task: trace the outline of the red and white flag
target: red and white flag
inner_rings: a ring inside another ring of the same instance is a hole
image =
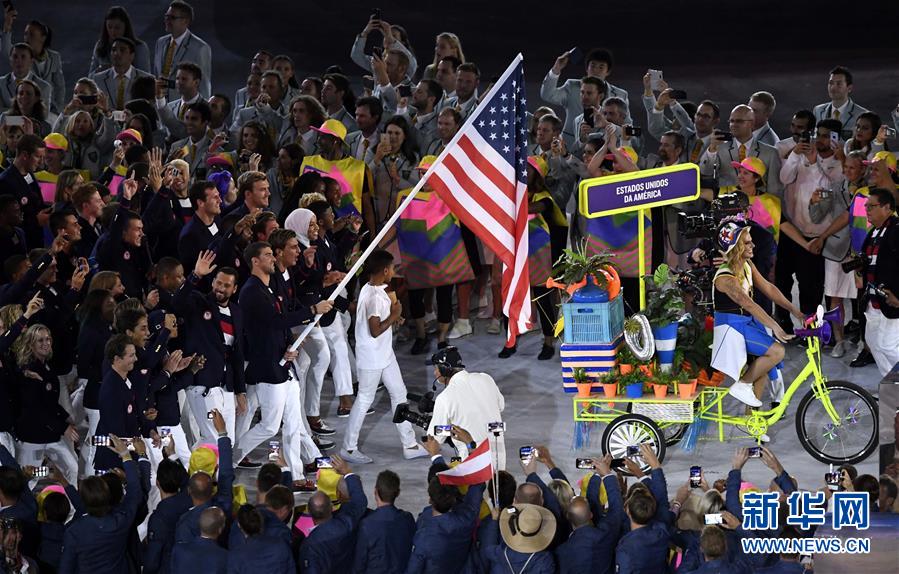
[[[527,145],[526,104],[522,60],[520,53],[495,84],[488,95],[470,115],[459,131],[426,175],[428,182],[459,220],[473,232],[503,263],[502,284],[503,312],[509,318],[508,345],[514,344],[518,333],[525,331],[531,322],[531,306],[529,296],[528,248]]]
[[[479,446],[470,453],[468,457],[456,466],[448,470],[437,473],[440,483],[446,485],[474,485],[488,482],[493,476],[493,465],[489,442],[486,438]]]

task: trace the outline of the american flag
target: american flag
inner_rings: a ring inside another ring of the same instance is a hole
[[[514,344],[517,334],[526,330],[531,321],[531,307],[529,296],[528,250],[527,152],[526,104],[522,59],[520,53],[497,81],[487,96],[470,115],[465,123],[426,175],[428,182],[450,209],[503,263],[502,283],[503,313],[509,318],[508,345]]]

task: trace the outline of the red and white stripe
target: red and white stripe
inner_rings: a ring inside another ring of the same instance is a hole
[[[502,284],[503,312],[509,319],[508,345],[514,344],[517,334],[526,330],[531,322],[531,307],[529,299],[528,246],[527,221],[528,210],[527,187],[517,179],[517,172],[525,167],[511,165],[484,140],[474,127],[473,122],[479,114],[473,113],[451,145],[443,153],[433,168],[428,182],[450,209],[503,263]]]
[[[489,441],[485,439],[477,448],[472,451],[466,459],[456,466],[446,471],[437,473],[440,483],[446,485],[474,485],[488,482],[493,475],[493,464]]]

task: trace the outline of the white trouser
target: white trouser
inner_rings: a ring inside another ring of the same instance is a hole
[[[309,389],[306,384],[297,384],[299,404],[305,409],[306,394]],[[307,416],[303,416],[301,422],[305,432],[311,436],[313,435]],[[316,457],[313,453],[306,450],[302,451],[302,457],[305,462],[310,462]],[[298,367],[299,357],[290,363],[290,367],[293,371],[294,377],[298,371]],[[298,376],[296,380],[300,380]]]
[[[70,370],[58,377],[60,385],[59,390],[60,394],[58,403],[70,414],[70,416],[74,422],[74,426],[78,426],[83,419],[84,413],[80,413],[80,418],[76,418],[76,414],[73,407],[72,398],[69,387],[74,385],[78,373],[73,365]]]
[[[86,410],[83,404],[84,394],[87,382],[87,380],[82,378],[78,378],[75,384],[75,387],[70,396],[72,408],[71,414],[76,427],[81,427],[86,417]]]
[[[188,468],[191,454],[191,448],[182,426],[178,425],[167,426],[163,425],[157,425],[156,430],[161,438],[168,430],[172,441],[174,441],[175,453],[178,458],[186,469]],[[153,465],[154,469],[162,459],[162,447],[149,449],[156,453],[157,459]],[[151,440],[147,439],[147,443],[152,444]],[[217,444],[214,440],[212,444]]]
[[[11,433],[5,432],[0,432],[0,445],[7,449],[11,456],[16,457],[16,443]]]
[[[491,453],[494,465],[497,470],[505,470],[506,466],[506,456],[504,438],[503,434],[497,437],[491,434],[487,437],[490,443]],[[467,445],[461,441],[453,439],[452,442],[458,456],[464,460],[470,453]],[[474,440],[480,444],[481,441]]]
[[[326,338],[330,355],[330,366],[335,389],[335,396],[343,396],[352,395],[352,367],[350,361],[350,350],[346,334],[346,327],[341,316],[338,314],[330,325],[321,328]]]
[[[351,315],[348,311],[337,314],[342,319],[344,326],[343,331],[346,339],[349,329],[353,327],[353,319]],[[352,347],[348,346],[347,349],[347,353],[351,369],[351,375],[356,372],[356,359]]]
[[[331,358],[327,339],[320,326],[315,326],[303,342],[300,348],[298,358],[296,362],[296,375],[300,384],[306,387],[304,407],[307,416],[318,417],[320,413],[320,399],[323,383]]]
[[[283,421],[282,444],[282,451],[294,477],[303,476],[302,453],[304,449],[315,457],[321,456],[320,452],[305,429],[302,422],[305,417],[299,395],[298,381],[291,376],[286,382],[278,384],[260,383],[256,384],[256,392],[262,417],[260,422],[248,430],[241,438],[235,450],[234,461],[240,461],[264,441],[276,436]]]
[[[395,356],[385,369],[372,370],[359,368],[356,373],[359,385],[357,396],[350,413],[344,444],[344,448],[349,451],[356,451],[360,432],[366,413],[373,402],[379,382],[383,382],[389,394],[391,402],[390,416],[394,412],[397,406],[407,401],[407,392],[398,363]],[[405,421],[396,425],[403,447],[414,447],[417,443],[411,423]]]
[[[192,444],[198,442],[200,438],[200,430],[197,421],[193,415],[187,396],[186,390],[183,389],[178,392],[178,396],[181,424],[184,430]]]
[[[881,376],[885,376],[899,360],[899,319],[889,319],[878,309],[874,308],[869,304],[865,314],[867,321],[865,333],[865,341],[876,363]]]
[[[41,466],[45,457],[54,462],[59,469],[65,476],[67,481],[72,484],[77,484],[78,476],[78,462],[73,449],[67,440],[61,437],[58,441],[43,444],[24,442],[19,442],[19,451],[17,459],[21,466]]]
[[[247,409],[245,413],[236,417],[235,428],[236,434],[234,435],[235,439],[235,446],[240,439],[249,429],[259,404],[256,392],[256,385],[246,385],[246,391]],[[238,458],[234,460],[238,463]]]
[[[218,434],[215,430],[211,420],[207,418],[207,413],[216,408],[223,416],[229,437],[235,437],[235,401],[234,394],[221,387],[210,388],[204,398],[203,394],[207,388],[200,386],[192,386],[187,388],[186,393],[189,406],[198,427],[199,434],[194,442],[194,449],[201,443],[216,444]]]
[[[91,438],[95,435],[100,418],[100,413],[99,409],[95,409],[85,408],[88,424],[87,438],[82,445],[81,452],[81,456],[84,463],[84,471],[86,475],[93,471],[95,454],[96,454],[96,447],[91,444]]]

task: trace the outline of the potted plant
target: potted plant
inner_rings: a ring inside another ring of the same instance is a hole
[[[689,398],[695,393],[697,384],[697,378],[690,378],[690,373],[685,370],[681,370],[676,377],[679,397],[684,399]]]
[[[666,397],[668,392],[669,386],[672,382],[672,376],[666,371],[662,370],[661,366],[656,366],[653,370],[651,380],[650,378],[651,384],[655,398],[662,399]]]
[[[646,290],[646,306],[642,312],[647,318],[653,330],[657,355],[662,369],[666,371],[670,371],[677,340],[677,323],[685,313],[685,304],[681,293],[676,284],[676,275],[671,272],[667,264],[661,264],[652,275],[645,278]]]
[[[616,357],[620,374],[625,375],[633,371],[637,361],[627,344],[621,344],[616,353]]]
[[[572,374],[577,388],[577,397],[590,397],[594,380],[584,368],[579,367],[574,369]]]
[[[634,370],[627,374],[623,375],[619,378],[619,385],[624,391],[625,396],[629,398],[643,398],[643,381],[645,376],[641,372]]]
[[[606,398],[614,398],[617,393],[619,375],[613,370],[609,370],[600,377],[599,381],[603,388],[603,393]]]
[[[558,260],[554,263],[553,272],[558,278],[550,278],[547,282],[547,287],[558,287],[568,292],[573,302],[590,303],[597,303],[606,302],[617,296],[620,291],[620,281],[617,272],[611,262],[614,255],[609,252],[605,251],[588,255],[587,244],[585,239],[573,247],[565,250]]]

